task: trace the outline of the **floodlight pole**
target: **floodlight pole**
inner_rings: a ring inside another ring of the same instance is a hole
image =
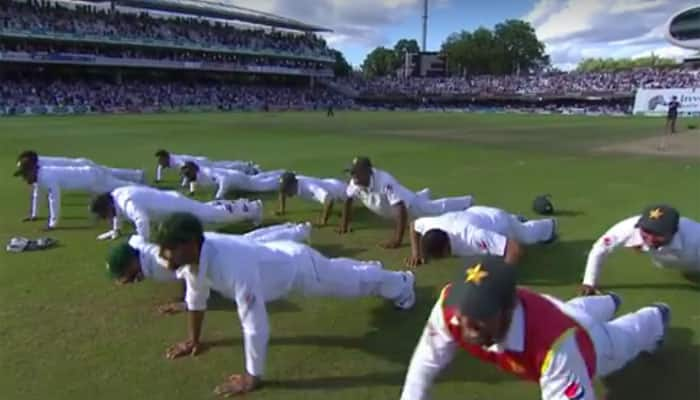
[[[423,19],[422,30],[422,51],[425,52],[427,51],[427,35],[428,13],[428,6],[429,0],[424,0],[423,5],[423,14],[422,21]]]

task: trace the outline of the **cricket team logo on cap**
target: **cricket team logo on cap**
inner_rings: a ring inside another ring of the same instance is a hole
[[[480,285],[482,280],[486,278],[489,274],[488,272],[483,270],[483,267],[481,263],[475,265],[470,268],[468,268],[466,272],[465,283],[472,283],[476,285]]]
[[[653,220],[656,220],[660,218],[664,215],[664,213],[661,208],[655,208],[649,212],[649,218]]]

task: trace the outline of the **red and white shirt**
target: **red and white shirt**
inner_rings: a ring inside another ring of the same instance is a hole
[[[449,285],[444,290],[432,311],[425,329],[412,358],[400,400],[424,400],[429,398],[429,390],[438,373],[451,362],[460,347],[475,357],[493,364],[523,379],[538,382],[543,400],[595,400],[595,395],[592,383],[596,369],[596,356],[594,346],[586,328],[590,323],[587,318],[558,300],[523,289],[518,289],[518,299],[511,323],[503,341],[487,348],[469,344],[461,338],[453,311],[442,303],[449,290]]]

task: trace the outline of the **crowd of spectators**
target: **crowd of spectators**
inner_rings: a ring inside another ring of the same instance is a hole
[[[318,86],[312,89],[308,87],[267,85],[254,85],[215,81],[194,81],[150,79],[129,79],[119,83],[102,79],[41,79],[33,78],[4,79],[0,89],[0,109],[17,111],[23,109],[39,107],[78,107],[97,112],[145,112],[192,107],[211,108],[225,110],[304,109],[324,108],[332,104],[336,107],[345,107],[351,104],[350,100]]]
[[[697,71],[678,69],[654,69],[648,68],[624,71],[587,73],[581,72],[562,72],[536,75],[510,76],[480,76],[465,78],[458,77],[440,78],[403,78],[389,77],[373,79],[363,79],[355,77],[338,81],[365,96],[390,95],[415,96],[465,95],[558,95],[569,94],[632,93],[639,88],[679,88],[700,86],[700,76]]]
[[[256,29],[248,29],[206,19],[184,18],[163,18],[144,13],[110,12],[90,6],[76,6],[74,10],[57,4],[33,2],[17,2],[10,0],[0,0],[0,29],[9,29],[48,33],[56,33],[97,36],[116,39],[161,41],[180,45],[197,47],[206,46],[221,46],[231,49],[282,51],[299,55],[318,56],[327,56],[331,53],[323,39],[314,35]]]

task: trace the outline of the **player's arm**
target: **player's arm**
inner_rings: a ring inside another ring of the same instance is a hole
[[[186,288],[185,301],[188,312],[188,340],[176,344],[167,349],[166,354],[166,358],[173,359],[187,355],[197,355],[199,351],[201,334],[207,303],[210,293],[210,288],[204,281],[206,280],[196,277],[189,276],[185,278],[186,280]]]
[[[334,204],[334,200],[332,199],[327,199],[324,203],[322,212],[320,217],[319,224],[320,226],[324,226],[328,224],[328,220],[332,212]]]
[[[48,228],[50,229],[55,228],[58,224],[59,219],[60,215],[61,199],[60,187],[57,185],[51,185],[48,189],[49,217]]]
[[[352,210],[353,198],[349,196],[345,201],[343,207],[340,225],[338,231],[341,234],[349,232],[349,225],[351,221],[351,214]]]
[[[444,321],[442,306],[442,300],[439,300],[433,308],[426,326],[411,359],[401,395],[401,400],[424,400],[429,398],[429,391],[436,377],[452,360],[457,350],[457,346],[448,331]]]
[[[635,234],[635,226],[638,217],[633,217],[620,222],[611,228],[593,244],[587,258],[581,290],[581,294],[591,294],[595,293],[603,265],[608,256],[617,248],[628,243],[629,239]]]
[[[391,206],[394,208],[397,217],[394,232],[392,239],[386,242],[381,244],[381,247],[386,248],[397,248],[401,246],[406,228],[408,224],[408,212],[405,203],[401,201]]]
[[[596,400],[596,395],[585,362],[579,350],[572,330],[572,334],[560,343],[556,343],[546,358],[541,370],[540,386],[542,400]]]
[[[275,215],[281,215],[279,216],[285,215],[286,211],[286,197],[287,197],[281,188],[278,193],[278,210]]]
[[[416,221],[411,222],[409,227],[410,233],[411,253],[410,257],[406,260],[406,264],[411,267],[414,267],[425,263],[421,250],[421,242],[422,236],[416,228]]]
[[[525,251],[524,247],[518,242],[512,239],[507,239],[504,255],[504,262],[507,264],[515,265],[519,262],[523,255]]]
[[[155,181],[158,182],[160,182],[162,178],[162,174],[163,168],[158,162],[156,169],[156,174],[155,172],[156,177]]]
[[[134,225],[136,230],[136,234],[140,236],[146,240],[149,240],[150,236],[150,220],[145,212],[141,210],[136,208],[132,203],[127,203],[125,208],[125,212],[127,216],[131,221]]]
[[[39,193],[39,186],[36,182],[31,185],[32,186],[30,194],[30,201],[28,217],[24,218],[23,221],[34,221],[37,217],[37,213],[38,209],[37,209]]]

